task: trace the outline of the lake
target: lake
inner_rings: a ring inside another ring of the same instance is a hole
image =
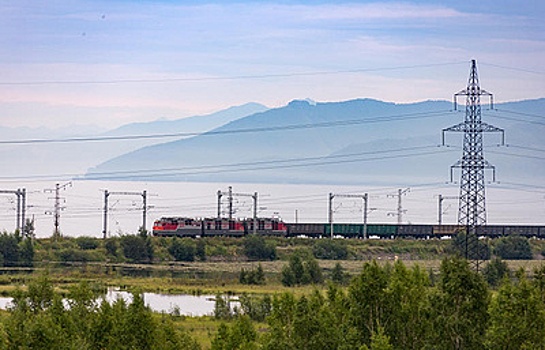
[[[171,313],[175,310],[179,311],[181,315],[192,316],[199,316],[212,315],[215,307],[215,296],[211,295],[202,295],[198,296],[190,295],[170,295],[151,293],[143,293],[144,302],[148,306],[155,312],[160,312]],[[103,298],[109,302],[112,303],[119,298],[123,299],[128,303],[132,302],[132,294],[125,291],[110,289],[105,296],[98,299],[99,301]],[[0,297],[0,309],[7,309],[11,302],[12,298],[8,297]],[[236,306],[236,301],[231,304]]]

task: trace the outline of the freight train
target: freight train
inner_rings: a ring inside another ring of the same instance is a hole
[[[382,239],[405,238],[422,239],[451,237],[461,230],[465,230],[465,226],[453,225],[423,225],[401,224],[373,224],[339,223],[333,225],[321,223],[285,223],[279,219],[261,218],[256,219],[255,230],[253,218],[244,220],[221,218],[207,218],[201,219],[177,217],[164,218],[154,221],[153,235],[167,237],[171,236],[186,237],[227,236],[241,237],[253,233],[276,236],[295,237],[301,236],[314,238],[331,237],[331,231],[333,227],[333,236],[345,238],[377,238]],[[514,234],[527,237],[545,238],[545,226],[497,225],[477,226],[477,234],[484,237],[495,238]]]

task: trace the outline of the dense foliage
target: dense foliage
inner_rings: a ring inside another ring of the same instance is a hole
[[[243,240],[243,251],[246,256],[250,259],[255,260],[275,260],[277,255],[276,251],[276,247],[272,244],[266,242],[263,236],[255,234],[247,235]]]
[[[236,319],[229,325],[223,325],[213,341],[213,349],[333,349],[337,350],[366,349],[543,349],[545,345],[545,267],[534,272],[534,277],[530,280],[522,273],[518,274],[516,281],[505,280],[496,294],[492,295],[481,275],[471,269],[466,261],[457,259],[447,259],[442,262],[436,285],[432,285],[426,272],[417,267],[409,269],[401,262],[381,267],[375,262],[365,263],[360,274],[354,278],[345,291],[332,283],[325,295],[319,291],[298,297],[291,293],[277,294],[269,302],[258,297],[252,302],[245,296],[241,303],[244,312],[227,314]],[[255,324],[249,323],[250,319],[261,322],[265,319],[267,331],[256,334]]]
[[[42,276],[29,284],[27,291],[18,290],[14,297],[13,306],[5,320],[5,324],[0,324],[0,349],[117,349],[121,350],[138,349],[171,349],[194,350],[200,349],[197,343],[185,332],[177,328],[169,317],[154,315],[146,305],[139,294],[133,294],[133,301],[129,304],[122,299],[118,299],[111,305],[105,301],[99,304],[95,302],[97,295],[88,284],[82,283],[71,291],[67,300],[70,307],[66,308],[60,296],[54,292],[51,284],[46,276]]]
[[[296,285],[317,284],[322,283],[324,279],[320,268],[316,259],[312,255],[299,252],[296,252],[290,256],[289,263],[282,270],[281,282],[285,286],[291,287]]]
[[[183,261],[190,262],[195,260],[196,249],[196,245],[191,239],[187,238],[181,239],[177,238],[173,238],[172,242],[168,249],[169,254],[177,261]]]
[[[494,251],[495,254],[503,259],[517,260],[520,259],[532,259],[533,255],[532,254],[531,248],[527,238],[515,235],[509,236],[500,238],[495,244]]]
[[[241,269],[239,277],[239,281],[241,284],[256,285],[261,285],[265,284],[266,280],[265,279],[265,273],[260,263],[256,268],[250,270],[246,270],[243,268]]]
[[[340,240],[322,239],[315,242],[313,246],[313,252],[314,256],[318,259],[343,260],[348,257],[348,249],[346,244],[344,241]]]
[[[29,237],[25,238],[17,233],[10,234],[5,232],[0,235],[0,266],[10,267],[19,266],[32,266],[34,258],[34,247],[33,240]]]

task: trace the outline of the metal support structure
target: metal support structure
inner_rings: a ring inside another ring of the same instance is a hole
[[[24,228],[25,221],[26,205],[26,190],[24,187],[23,189],[11,190],[0,190],[0,194],[11,194],[15,195],[17,199],[16,210],[16,229],[20,231]]]
[[[147,197],[148,195],[146,190],[143,190],[143,192],[111,192],[107,190],[104,190],[104,206],[103,210],[104,214],[103,219],[103,239],[107,239],[107,234],[108,212],[109,209],[108,204],[108,200],[110,195],[120,195],[137,196],[141,196],[143,201],[142,212],[143,217],[142,220],[142,229],[146,230],[147,220],[147,211],[148,207],[147,202]]]
[[[332,240],[334,234],[333,231],[333,201],[335,197],[346,198],[361,198],[363,202],[362,216],[363,222],[363,234],[364,238],[367,238],[367,228],[368,206],[368,192],[362,195],[358,194],[339,194],[329,193],[329,212],[330,236]]]
[[[451,166],[451,182],[452,180],[452,169],[457,168],[461,169],[458,220],[458,224],[466,227],[466,243],[465,256],[474,266],[478,271],[480,256],[477,228],[487,223],[485,199],[485,169],[491,169],[493,173],[493,181],[495,181],[495,168],[484,158],[483,145],[483,132],[502,132],[502,146],[504,142],[504,130],[488,124],[482,121],[480,96],[488,96],[490,100],[490,105],[493,109],[493,95],[489,92],[480,88],[476,62],[472,60],[467,87],[454,95],[454,109],[457,109],[459,96],[466,96],[465,118],[463,122],[443,130],[443,145],[445,132],[462,132],[464,136],[462,158]]]
[[[244,197],[251,197],[253,200],[253,233],[257,233],[257,220],[258,198],[258,192],[254,192],[254,194],[242,193],[234,193],[230,185],[227,192],[223,192],[219,189],[217,193],[218,199],[218,208],[217,210],[218,218],[221,218],[221,199],[223,195],[227,195],[229,202],[229,211],[228,215],[229,219],[232,219],[234,214],[233,205],[233,197],[237,196]]]
[[[46,212],[46,214],[54,214],[54,227],[55,225],[54,234],[54,238],[56,242],[60,234],[60,212],[66,208],[60,205],[60,201],[61,199],[60,194],[60,190],[66,190],[66,188],[72,186],[72,182],[68,182],[62,185],[56,183],[54,189],[45,189],[44,192],[47,193],[55,193],[55,197],[51,198],[55,200],[54,208],[54,212]]]
[[[394,213],[388,213],[388,215],[395,216],[393,215],[397,216],[397,224],[400,225],[402,224],[403,220],[402,216],[405,211],[407,210],[403,210],[402,201],[402,196],[409,192],[411,188],[407,188],[403,189],[398,189],[398,194],[392,194],[387,196],[391,198],[397,197],[398,202],[397,205],[397,211]]]
[[[457,196],[444,196],[440,194],[438,196],[438,225],[441,226],[442,224],[442,214],[443,216],[442,202],[446,199],[459,199],[459,197]]]

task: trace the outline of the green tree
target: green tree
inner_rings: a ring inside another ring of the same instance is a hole
[[[76,239],[76,243],[79,248],[79,249],[86,250],[93,250],[97,248],[98,248],[99,244],[96,238],[82,236],[77,238]]]
[[[493,299],[490,306],[490,326],[487,333],[487,342],[490,349],[545,349],[545,303],[542,298],[540,290],[530,283],[524,275],[520,274],[518,281],[514,283],[507,279]]]
[[[497,286],[505,277],[509,277],[510,271],[506,262],[503,261],[499,258],[494,258],[489,262],[483,270],[483,275],[485,279],[490,286]]]
[[[501,258],[507,260],[513,260],[532,259],[533,257],[530,244],[529,245],[528,239],[517,235],[510,235],[512,236],[503,237],[497,240],[494,249],[494,253]]]
[[[389,276],[385,269],[381,268],[375,261],[364,263],[361,273],[354,278],[348,289],[350,304],[350,317],[352,325],[359,334],[365,344],[369,344],[372,334],[378,330],[379,325],[384,325],[389,314],[387,309],[388,303],[387,291]]]
[[[489,292],[483,278],[476,272],[471,270],[467,261],[455,258],[443,260],[440,269],[441,274],[437,291],[431,295],[431,315],[433,322],[433,341],[436,349],[483,349],[488,319]]]
[[[366,345],[363,346],[363,350],[393,350],[394,348],[390,343],[390,337],[385,334],[384,329],[385,328],[379,327],[378,326],[378,330],[372,334],[371,339],[371,345],[369,349]]]
[[[331,281],[337,284],[342,285],[346,284],[347,281],[349,277],[345,270],[339,262],[337,262],[331,272]]]
[[[196,248],[194,242],[190,239],[182,239],[174,238],[171,243],[168,249],[169,254],[174,257],[175,261],[187,261],[189,262],[194,261]]]
[[[424,349],[430,338],[431,321],[430,314],[429,283],[428,274],[417,266],[409,269],[404,265],[402,261],[397,261],[394,265],[388,284],[387,291],[386,290],[388,305],[385,305],[389,315],[384,324],[387,332],[390,336],[392,346],[397,349]],[[375,334],[381,333],[379,329]]]
[[[9,234],[5,232],[0,235],[0,253],[3,258],[3,266],[11,267],[12,266],[16,266],[19,264],[20,254],[20,249],[19,245],[20,239],[16,234]]]
[[[200,261],[205,261],[206,259],[206,244],[204,239],[202,238],[201,238],[197,240],[196,246],[196,250],[195,254]]]
[[[321,239],[323,240],[316,240],[312,248],[314,256],[318,259],[341,260],[345,260],[348,256],[348,249],[345,242],[341,240]]]
[[[25,238],[20,244],[20,265],[22,266],[29,267],[33,266],[34,256],[35,254],[33,240],[30,238]]]
[[[112,257],[116,257],[119,246],[117,239],[113,238],[110,238],[105,241],[104,246],[105,249],[107,254],[108,255]]]
[[[121,247],[124,255],[129,261],[133,262],[144,263],[150,263],[153,259],[153,248],[151,242],[151,238],[147,236],[138,235],[127,235],[121,237],[120,242]]]
[[[316,259],[311,254],[304,254],[297,252],[290,256],[288,265],[284,266],[282,270],[281,282],[286,286],[290,286],[310,284],[318,284],[323,282],[323,275],[320,267]]]
[[[478,237],[473,234],[467,237],[465,231],[460,231],[455,235],[451,241],[450,250],[454,253],[460,257],[465,258],[473,259],[486,260],[490,259],[490,248],[486,241],[478,239]],[[472,248],[467,252],[470,256],[466,257],[466,248],[468,247]]]
[[[266,242],[262,235],[252,234],[247,236],[243,240],[243,251],[246,256],[250,259],[255,260],[275,260],[277,255],[275,246]]]

